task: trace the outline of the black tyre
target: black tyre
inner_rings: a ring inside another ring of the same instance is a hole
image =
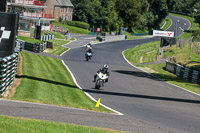
[[[87,55],[86,60],[87,61],[89,61],[89,57]]]
[[[95,89],[100,89],[99,81],[97,81],[95,85]]]

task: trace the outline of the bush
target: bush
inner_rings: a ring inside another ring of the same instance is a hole
[[[54,22],[51,24],[64,27],[68,29],[70,33],[84,34],[89,34],[89,31],[85,29],[73,26],[66,25],[59,23]]]
[[[62,22],[63,18],[62,20],[62,17],[59,17],[59,22]]]
[[[64,21],[61,23],[66,24],[70,26],[79,27],[80,28],[87,29],[91,26],[87,23],[78,21]]]

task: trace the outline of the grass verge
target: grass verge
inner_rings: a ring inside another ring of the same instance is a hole
[[[165,81],[176,85],[191,91],[196,93],[200,94],[200,85],[193,83],[187,82],[189,81],[184,80],[169,72],[164,70],[165,64],[154,64],[150,65],[144,64],[139,64],[141,63],[140,61],[142,57],[145,61],[146,62],[151,62],[155,60],[151,60],[156,58],[156,48],[158,48],[159,43],[160,45],[159,41],[155,41],[157,42],[152,42],[148,43],[132,48],[125,51],[124,54],[127,60],[133,64],[141,69],[145,70],[154,75]],[[176,47],[177,46],[173,46],[173,47],[168,49],[165,54],[167,58],[171,54],[176,57],[178,57],[178,60],[185,56],[184,53],[185,53],[186,55],[187,51],[183,49],[179,49],[179,51],[177,51]],[[198,59],[194,57],[193,59]],[[146,68],[150,68],[151,69],[146,69]],[[175,51],[176,51],[178,52],[172,52]],[[144,63],[143,61],[142,63]]]
[[[179,64],[186,67],[193,69],[198,70],[200,71],[200,55],[199,55],[195,52],[193,52],[193,49],[196,49],[192,47],[194,47],[194,45],[192,45],[191,50],[192,51],[191,54],[191,59],[189,59],[190,48],[189,43],[186,43],[183,48],[176,48],[176,46],[174,45],[171,47],[165,49],[164,52],[164,58],[168,57],[173,56],[175,57],[173,61],[174,63]]]
[[[140,45],[136,47],[129,49],[124,52],[125,57],[132,63],[143,63],[156,61],[157,58],[156,57],[159,45],[159,41],[154,41],[156,42],[145,43],[147,44]]]
[[[33,43],[39,43],[43,44],[44,42],[40,40],[29,37],[18,36],[18,39],[31,43],[35,44]]]
[[[144,68],[151,68],[149,69],[154,71],[148,71],[148,72],[161,79],[164,81],[171,83],[178,86],[186,89],[187,90],[194,92],[198,94],[200,94],[200,85],[193,83],[191,83],[181,78],[180,78],[173,74],[165,70],[164,69],[166,64],[165,63],[163,64],[159,64],[143,65],[137,65],[137,64],[135,65],[139,67],[144,70],[146,69]]]
[[[76,124],[69,124],[58,122],[54,122],[38,120],[31,119],[25,118],[19,118],[3,116],[0,116],[0,129],[2,133],[125,133],[125,132],[109,129],[105,129],[92,127],[75,125]]]
[[[34,102],[64,106],[78,108],[103,112],[110,112],[111,114],[111,111],[104,108],[100,106],[99,108],[95,107],[96,103],[90,99],[85,94],[85,93],[76,86],[72,79],[70,74],[60,60],[54,58],[23,52],[21,52],[23,59],[23,63],[22,67],[23,69],[23,74],[21,77],[21,84],[16,88],[16,92],[14,96],[9,99],[12,99],[33,102]]]
[[[170,27],[172,23],[171,19],[166,17],[166,24],[164,26],[161,30],[165,31],[166,30]]]
[[[63,39],[67,38],[65,37],[66,36],[62,34],[57,32],[52,32],[42,31],[43,34],[47,33],[48,34],[54,34],[54,38]]]
[[[127,36],[128,41],[129,40],[134,39],[142,39],[146,36],[139,37],[141,36]]]
[[[87,34],[88,35],[90,31],[80,28],[72,26],[65,25],[60,23],[53,22],[53,25],[62,26],[67,28],[68,30],[69,28],[69,32],[72,33],[83,34]]]
[[[68,43],[71,41],[61,40],[53,39],[55,40],[50,40],[47,42],[52,42],[53,44],[53,49],[51,49],[49,48],[47,53],[50,54],[55,55],[59,55],[63,53],[63,52],[67,50],[67,48],[61,46]]]

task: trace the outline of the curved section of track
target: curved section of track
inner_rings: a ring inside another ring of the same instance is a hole
[[[166,83],[138,69],[131,66],[123,59],[122,52],[124,50],[150,41],[159,40],[159,38],[155,37],[147,39],[116,42],[111,42],[100,44],[93,46],[94,55],[91,61],[87,62],[84,60],[84,56],[85,48],[79,48],[71,49],[70,51],[63,55],[62,59],[63,58],[70,69],[75,76],[79,84],[82,88],[96,99],[101,98],[102,103],[112,108],[121,112],[130,120],[136,121],[131,124],[135,125],[139,121],[148,124],[152,125],[152,128],[161,128],[160,132],[165,132],[166,130],[169,132],[178,132],[182,133],[187,132],[196,132],[200,131],[199,122],[200,124],[200,108],[199,106],[200,100],[199,96],[188,92],[184,90]],[[107,84],[100,90],[94,90],[93,76],[97,70],[103,66],[103,64],[108,64],[110,67],[111,75]],[[175,23],[177,18],[171,16],[172,22]],[[170,28],[168,30],[172,31],[175,24]],[[151,128],[149,128],[149,132],[152,132]],[[186,22],[183,18],[182,22]],[[134,131],[138,131],[136,127]]]

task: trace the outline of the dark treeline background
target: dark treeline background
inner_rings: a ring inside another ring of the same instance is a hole
[[[200,0],[71,0],[74,6],[74,10],[73,21],[80,21],[89,23],[92,28],[95,29],[99,27],[105,31],[118,31],[120,27],[127,27],[129,32],[134,32],[145,31],[153,29],[158,28],[163,19],[167,16],[169,11],[174,11],[183,13],[191,16],[193,12],[193,9],[199,9],[200,12]],[[200,13],[195,13],[195,14],[196,21],[200,22],[199,21],[200,17]]]

